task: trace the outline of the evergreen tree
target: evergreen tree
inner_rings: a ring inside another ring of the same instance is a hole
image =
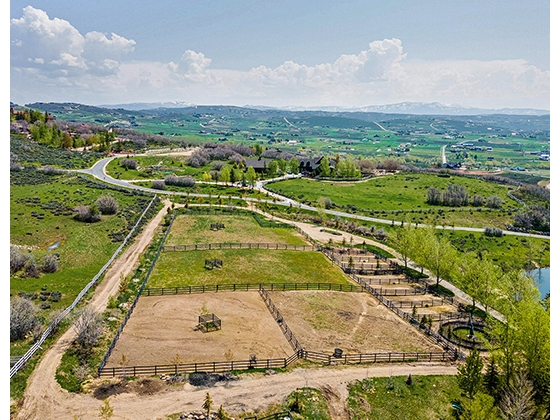
[[[483,362],[477,349],[476,348],[471,351],[464,364],[460,365],[458,368],[457,378],[459,387],[472,399],[473,397],[480,388],[482,383],[482,374]]]

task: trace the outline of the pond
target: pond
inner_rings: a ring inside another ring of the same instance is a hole
[[[528,273],[534,279],[542,297],[544,298],[545,295],[550,292],[550,268],[542,268],[533,270]]]

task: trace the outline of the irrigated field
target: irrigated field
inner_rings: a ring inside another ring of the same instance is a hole
[[[301,235],[293,229],[279,228],[261,228],[251,215],[218,215],[180,215],[176,217],[166,242],[167,246],[178,245],[220,243],[271,243],[305,245],[307,244]],[[211,230],[211,224],[224,224],[224,229]]]
[[[147,287],[171,287],[191,285],[281,283],[325,283],[348,284],[346,277],[338,267],[333,267],[331,263],[322,253],[311,251],[274,250],[260,249],[228,249],[222,250],[174,252],[162,252],[147,285]],[[205,260],[220,259],[223,263],[222,267],[211,270],[204,268]]]

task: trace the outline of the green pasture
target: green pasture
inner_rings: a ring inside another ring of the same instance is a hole
[[[398,420],[416,420],[453,419],[451,403],[462,396],[455,375],[419,376],[412,375],[412,385],[406,385],[407,376],[386,377],[373,377],[351,383],[349,389],[348,406],[351,420],[375,419]]]
[[[131,194],[113,190],[97,188],[74,175],[53,177],[51,184],[32,185],[12,185],[10,191],[10,243],[31,248],[37,262],[47,253],[54,253],[60,256],[58,269],[55,273],[43,274],[38,278],[24,278],[19,275],[12,276],[10,282],[10,292],[15,294],[22,290],[27,293],[39,292],[43,286],[50,291],[58,290],[62,292],[62,300],[52,304],[53,309],[67,306],[113,254],[152,197]],[[115,215],[104,215],[101,221],[94,223],[85,223],[74,220],[72,209],[78,205],[91,205],[99,196],[111,194],[119,204],[119,212]],[[59,246],[51,250],[47,248],[60,241]],[[112,242],[110,234],[114,234],[118,241]]]
[[[252,215],[177,215],[167,239],[165,245],[179,245],[217,243],[275,243],[284,244],[307,245],[306,241],[293,229],[285,228],[263,228],[257,223]],[[216,230],[210,230],[210,224],[224,224],[224,229]]]
[[[240,188],[232,186],[228,186],[209,182],[207,183],[198,182],[192,187],[183,187],[172,185],[165,185],[165,191],[174,191],[189,194],[208,194],[215,198],[220,197],[226,202],[228,202],[230,197],[247,197],[258,198],[260,195],[263,199],[263,195],[255,190],[247,188]],[[139,181],[137,182],[133,182],[134,185],[150,188],[152,187],[152,181]],[[194,201],[194,195],[189,201]]]
[[[274,250],[257,249],[193,251],[179,252],[162,252],[148,281],[147,287],[174,287],[190,285],[284,283],[323,283],[350,284],[341,270],[333,265],[322,253],[309,251]],[[210,270],[204,268],[207,259],[219,259],[223,261],[223,267]]]

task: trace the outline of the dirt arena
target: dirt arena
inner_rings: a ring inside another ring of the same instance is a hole
[[[107,367],[121,367],[123,353],[126,359],[126,366],[145,366],[169,364],[229,360],[225,353],[230,351],[231,360],[248,360],[253,353],[258,359],[283,358],[292,355],[293,351],[263,301],[258,292],[220,292],[202,294],[144,297],[140,298],[107,363]],[[222,330],[204,333],[195,329],[203,307],[209,312],[217,315],[222,320]]]
[[[341,348],[347,353],[398,352],[416,352],[443,351],[430,342],[412,326],[404,321],[369,294],[327,291],[318,292],[310,291],[299,291],[297,292],[268,292],[289,327],[305,350],[324,352],[332,354],[335,347]]]

